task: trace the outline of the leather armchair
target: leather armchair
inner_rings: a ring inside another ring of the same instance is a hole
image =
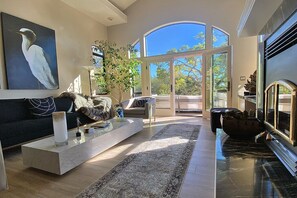
[[[156,100],[154,97],[148,96],[140,96],[142,97],[137,97],[126,100],[120,103],[120,106],[123,108],[124,112],[124,117],[137,117],[147,119],[149,119],[149,123],[151,124],[151,120],[153,116],[155,122],[155,114],[156,104]]]

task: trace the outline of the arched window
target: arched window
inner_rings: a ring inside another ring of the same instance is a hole
[[[137,42],[133,45],[133,47],[136,51],[136,55],[139,59],[141,57],[141,53],[140,50],[141,52],[140,43],[139,41]]]
[[[201,50],[205,49],[205,36],[206,28],[204,24],[194,23],[179,23],[165,26],[155,30],[146,35],[145,36],[145,47],[146,51],[145,56],[151,56],[162,55],[172,53],[185,52],[195,50]]]
[[[217,28],[213,27],[212,28],[212,47],[215,48],[224,47],[229,45],[229,35],[224,32],[221,30]]]
[[[184,94],[185,89],[182,85],[189,87],[191,92],[187,92],[186,95],[188,94],[201,93],[202,80],[202,55],[214,48],[224,47],[229,45],[229,34],[223,30],[215,27],[207,28],[206,24],[198,22],[179,22],[165,25],[154,29],[146,33],[133,44],[134,48],[138,51],[137,55],[143,62],[142,66],[138,65],[137,70],[138,74],[135,78],[135,85],[133,91],[134,96],[150,94],[156,94],[156,87],[160,88],[159,84],[164,85],[162,91],[168,95],[170,88],[167,77],[170,78],[169,73],[170,75],[169,67],[171,63],[174,68],[174,72],[180,71],[179,76],[176,72],[174,76],[176,82],[174,89],[175,94]],[[224,52],[223,54],[213,54],[213,59],[212,63],[219,67],[220,71],[220,75],[227,74],[228,70],[226,69],[228,64],[227,57]],[[166,75],[163,75],[161,79],[156,78],[156,74],[161,74],[161,71],[165,71]],[[229,82],[222,81],[217,88],[221,90],[224,85]],[[205,41],[211,41],[209,44]],[[188,76],[185,78],[182,76],[184,75]],[[142,75],[145,79],[141,79]],[[197,89],[193,89],[196,85]],[[182,62],[184,64],[178,64]],[[221,70],[225,68],[222,72]]]
[[[137,70],[136,75],[134,79],[134,82],[135,84],[133,88],[133,95],[134,97],[139,96],[143,95],[142,94],[142,86],[141,79],[142,81],[141,76],[141,65],[138,65],[136,69]],[[140,50],[141,50],[140,46],[140,42],[138,40],[133,46],[134,50],[136,50],[136,57],[140,58],[141,56]]]

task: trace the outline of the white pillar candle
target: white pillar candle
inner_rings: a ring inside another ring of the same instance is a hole
[[[66,114],[64,111],[60,111],[58,112],[53,112],[52,116],[53,120],[54,136],[55,144],[58,146],[67,145],[68,143],[68,133],[67,129]]]

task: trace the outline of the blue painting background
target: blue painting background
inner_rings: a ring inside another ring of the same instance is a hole
[[[51,29],[42,26],[13,16],[5,13],[1,13],[2,23],[2,30],[4,49],[4,54],[6,70],[7,83],[8,89],[46,89],[33,75],[27,62],[23,54],[21,46],[22,42],[22,38],[21,35],[16,33],[18,31],[22,28],[26,28],[30,29],[35,32],[37,38],[34,44],[35,44],[43,48],[48,57],[49,61],[49,65],[53,76],[59,86],[58,75],[57,58],[56,54],[55,35],[55,31]]]

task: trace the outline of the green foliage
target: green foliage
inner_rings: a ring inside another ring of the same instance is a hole
[[[191,57],[186,57],[175,59],[174,64],[175,86],[175,94],[180,95],[202,95],[202,73],[201,69],[202,61],[202,56],[189,56]],[[211,90],[209,86],[213,86],[213,91],[225,92],[228,84],[227,75],[227,57],[225,53],[213,55],[212,60],[212,66],[207,71],[207,75],[208,81],[212,83],[207,85],[207,90]],[[151,76],[152,92],[153,94],[162,95],[170,95],[170,78],[169,63],[165,62],[161,62],[152,64],[157,68],[156,76]],[[173,51],[181,51],[174,49],[169,52],[170,53]]]
[[[279,85],[279,94],[291,94],[291,93],[290,89],[289,89],[283,85]]]
[[[141,65],[137,65],[139,66],[135,69],[137,70],[136,74],[134,78],[134,84],[135,84],[134,88],[134,92],[141,92],[142,88],[141,77]]]
[[[95,78],[98,88],[98,92],[101,94],[105,94],[110,92],[107,87],[106,81],[105,79],[105,75],[104,68],[102,67],[97,69],[96,68]]]
[[[202,95],[202,76],[201,65],[202,60],[201,56],[193,56],[189,57],[180,58],[176,59],[174,63],[175,83],[175,94],[180,95]],[[157,68],[157,72],[156,76],[152,76],[151,82],[152,86],[152,93],[159,95],[166,95],[170,94],[170,74],[169,67],[168,63],[160,62],[162,63],[153,63]],[[167,54],[177,53],[190,51],[197,50],[201,50],[205,49],[205,33],[201,32],[195,36],[197,41],[197,45],[196,45],[191,48],[187,45],[182,46],[178,49],[174,48],[168,51]]]
[[[122,98],[122,94],[130,89],[136,85],[134,80],[135,76],[139,75],[137,71],[137,66],[142,63],[136,58],[136,52],[131,45],[124,46],[118,47],[116,43],[105,41],[100,41],[97,43],[99,48],[103,50],[104,54],[104,71],[102,71],[102,76],[104,77],[106,84],[106,88],[109,92],[114,89],[118,89],[119,96],[118,101],[121,102]]]
[[[201,56],[191,56],[193,57],[188,57],[176,59],[174,63],[175,73],[175,93],[178,95],[201,95],[202,91],[202,81],[201,64],[201,60],[202,62]]]
[[[214,91],[228,91],[226,90],[228,82],[227,75],[227,54],[223,53],[219,54],[217,54],[213,55],[212,60],[212,73],[213,85]]]
[[[157,62],[159,63],[155,63],[150,67],[154,66],[157,68],[156,72],[156,76],[152,76],[151,81],[151,90],[152,94],[163,95],[168,95],[170,92],[170,79],[169,64],[166,62]]]
[[[175,93],[178,95],[201,95],[202,91],[202,81],[201,60],[202,62],[201,56],[191,56],[189,57],[179,58],[174,61],[175,88]],[[156,67],[156,75],[151,77],[151,86],[153,94],[162,95],[170,95],[170,73],[169,69],[170,67],[168,62],[159,62],[153,64],[152,66]],[[174,49],[169,52],[170,53],[173,51],[180,51],[190,47],[183,46],[182,49],[177,49],[179,50]]]

